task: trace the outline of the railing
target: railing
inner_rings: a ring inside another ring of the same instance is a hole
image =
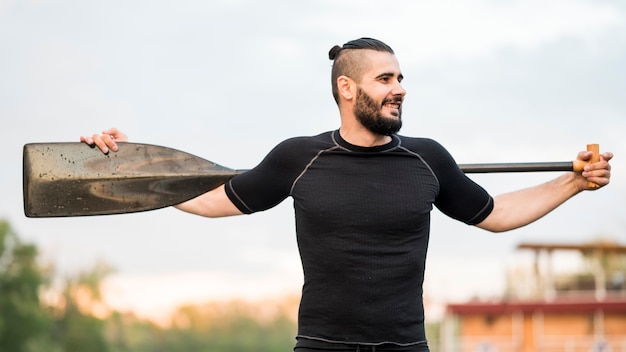
[[[477,336],[469,338],[463,338],[457,341],[451,349],[447,350],[439,350],[437,346],[431,345],[431,352],[522,352],[526,351],[541,352],[626,352],[626,335],[614,335],[606,336],[602,339],[596,339],[591,336],[544,336],[533,346],[524,346],[522,342],[514,342],[510,337],[492,336]]]
[[[547,336],[543,335],[541,342],[537,346],[537,351],[548,352],[622,352],[626,352],[626,335],[618,335],[606,336],[600,340],[589,336]]]
[[[461,339],[457,345],[458,349],[453,351],[438,351],[441,352],[515,352],[519,351],[519,347],[514,343],[510,337],[483,336],[479,337],[465,338]]]

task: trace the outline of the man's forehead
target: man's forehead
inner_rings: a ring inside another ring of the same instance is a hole
[[[400,68],[399,63],[395,55],[391,53],[372,50],[365,50],[365,57],[368,62],[367,64],[368,68],[365,73],[373,73],[377,75],[384,72],[389,73],[400,74]]]

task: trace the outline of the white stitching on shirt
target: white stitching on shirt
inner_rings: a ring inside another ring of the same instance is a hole
[[[304,168],[302,172],[295,178],[290,189],[289,195],[291,196],[295,187],[296,183],[298,182],[300,178],[304,176],[304,175],[308,169],[319,157],[322,153],[333,150],[338,148],[338,146],[334,146],[327,149],[321,150],[314,156]]]

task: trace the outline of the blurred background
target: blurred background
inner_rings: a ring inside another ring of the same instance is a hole
[[[219,331],[206,321],[220,321],[229,326],[256,326],[251,338],[277,333],[277,346],[293,345],[294,324],[302,278],[290,199],[268,212],[235,218],[205,219],[169,209],[123,215],[43,219],[25,218],[22,206],[22,148],[25,143],[74,141],[112,126],[123,130],[131,141],[163,145],[185,151],[234,169],[253,168],[273,146],[286,138],[337,129],[340,121],[330,90],[329,48],[363,36],[378,38],[394,48],[405,77],[404,135],[431,137],[444,144],[459,162],[571,161],[589,143],[599,143],[601,150],[614,152],[612,185],[604,189],[579,195],[533,225],[502,234],[491,234],[453,221],[434,210],[425,286],[428,321],[436,325],[457,314],[451,337],[463,333],[458,322],[464,310],[450,310],[450,304],[541,296],[554,295],[556,285],[513,285],[522,271],[535,284],[545,271],[536,270],[539,250],[520,250],[519,244],[611,244],[618,248],[626,243],[626,138],[626,4],[621,1],[393,1],[250,1],[142,1],[0,0],[0,115],[6,132],[0,140],[0,218],[4,227],[0,257],[2,275],[22,283],[17,273],[36,272],[30,287],[38,293],[30,302],[23,293],[4,301],[7,310],[28,302],[46,309],[38,319],[40,331],[58,333],[23,341],[32,351],[43,345],[73,350],[60,342],[63,330],[69,333],[72,301],[80,317],[94,319],[94,333],[104,350],[140,350],[140,337],[153,342],[198,341],[193,350],[220,350],[189,331]],[[548,181],[556,173],[471,175],[493,195]],[[596,265],[583,250],[559,250],[549,262],[550,276],[584,274]],[[606,286],[612,281],[623,292],[624,263],[619,259],[604,273]],[[10,336],[11,321],[6,310],[0,319],[0,336]],[[141,322],[131,339],[112,327]],[[443,335],[441,326],[432,327],[432,344]],[[432,350],[459,350],[462,346],[449,344]],[[165,334],[176,326],[186,337]],[[599,334],[589,327],[590,340]]]

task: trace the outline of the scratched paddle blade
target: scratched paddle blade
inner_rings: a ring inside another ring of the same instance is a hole
[[[135,143],[119,143],[119,151],[104,155],[99,149],[90,147],[83,143],[34,143],[25,145],[23,151],[23,182],[24,212],[27,217],[59,217],[116,214],[137,212],[162,208],[186,201],[217,187],[239,173],[188,153],[161,146]]]

